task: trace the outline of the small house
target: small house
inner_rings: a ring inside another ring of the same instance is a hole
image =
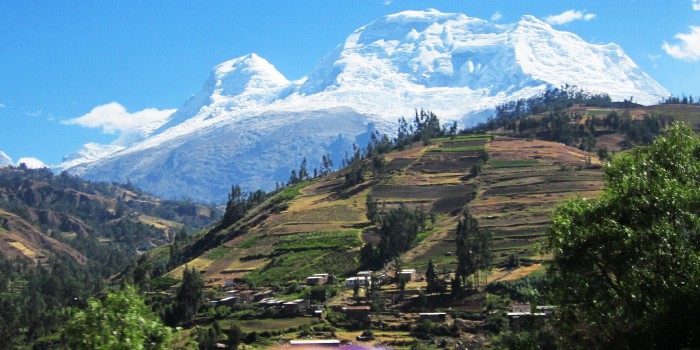
[[[239,302],[237,297],[233,296],[231,297],[227,297],[219,300],[217,306],[227,306],[235,304]]]
[[[321,347],[340,347],[340,341],[336,339],[319,339],[317,340],[290,340],[290,347],[310,348]]]
[[[271,297],[274,295],[272,291],[270,290],[266,290],[268,291],[263,291],[255,293],[252,296],[252,301],[259,301],[263,299]]]
[[[370,321],[371,314],[371,310],[370,306],[347,306],[342,308],[342,311],[345,313],[346,317],[356,320],[366,322]]]
[[[253,301],[253,295],[257,292],[253,290],[243,290],[245,291],[240,291],[238,294],[238,296],[241,301],[241,302],[248,303]]]
[[[531,327],[535,324],[541,325],[546,317],[546,313],[535,313],[528,311],[526,312],[508,312],[507,317],[509,318],[511,330],[515,331],[519,331],[523,329],[527,329]]]
[[[283,312],[289,315],[294,315],[303,313],[308,308],[309,304],[307,300],[301,299],[296,300],[292,301],[282,304],[282,308]]]
[[[432,312],[430,313],[419,313],[419,319],[420,321],[427,320],[425,319],[430,320],[434,322],[445,322],[446,320],[446,313],[442,312]]]
[[[404,281],[410,282],[408,281],[415,281],[417,276],[416,274],[416,270],[414,269],[404,269],[399,272],[400,276],[404,279]]]
[[[530,312],[532,308],[530,304],[528,303],[524,304],[512,304],[511,307],[511,312],[515,313],[522,312]]]
[[[322,276],[310,276],[306,278],[306,285],[309,286],[314,286],[321,285],[325,284],[326,280],[326,278]]]
[[[539,313],[544,313],[547,317],[551,317],[556,307],[551,305],[542,305],[540,306],[536,306],[536,312]]]
[[[363,277],[358,276],[354,277],[350,277],[345,280],[346,286],[350,287],[354,287],[356,285],[360,286],[371,285],[371,279],[367,277]]]
[[[272,307],[278,307],[282,306],[285,302],[281,300],[273,298],[266,298],[259,301],[258,302],[259,305],[265,307],[269,308]]]

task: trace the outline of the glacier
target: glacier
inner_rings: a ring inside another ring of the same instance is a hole
[[[171,198],[185,197],[213,203],[224,201],[233,183],[247,190],[274,188],[276,181],[286,181],[291,171],[306,157],[311,168],[317,166],[323,154],[329,153],[337,164],[354,142],[362,146],[370,133],[376,131],[393,134],[399,117],[411,118],[416,108],[431,110],[445,123],[455,121],[465,125],[485,120],[497,105],[515,99],[531,97],[550,88],[569,84],[594,92],[605,92],[615,100],[632,98],[641,104],[654,104],[670,93],[640,69],[617,44],[597,45],[588,43],[574,34],[557,30],[533,16],[524,16],[517,23],[499,24],[461,14],[429,10],[401,12],[383,17],[356,30],[317,64],[305,78],[291,82],[265,59],[253,53],[221,63],[213,68],[201,91],[184,102],[166,122],[135,137],[108,145],[89,144],[64,160],[56,169],[65,170],[92,180],[131,182],[156,195]]]

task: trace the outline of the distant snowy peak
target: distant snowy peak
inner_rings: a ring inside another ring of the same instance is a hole
[[[466,88],[476,91],[483,91],[490,95],[531,87],[569,84],[596,91],[609,93],[614,99],[622,100],[634,95],[638,101],[649,104],[658,102],[660,98],[670,93],[641,71],[617,45],[592,45],[574,34],[555,30],[548,24],[532,16],[525,16],[517,23],[501,25],[460,14],[431,11],[407,11],[383,17],[355,31],[314,69],[299,91],[307,95],[329,90],[373,87],[379,89],[403,89],[416,90],[438,88]]]
[[[264,94],[271,90],[278,90],[291,84],[274,66],[264,59],[253,53],[248,55],[231,60],[218,65],[214,69],[212,73],[214,80],[215,95],[231,97],[243,95]]]
[[[63,161],[61,165],[58,166],[59,170],[70,168],[74,168],[84,164],[89,163],[104,158],[126,148],[124,146],[112,145],[106,145],[95,143],[87,143],[80,149],[63,157]]]
[[[166,197],[188,197],[206,201],[225,199],[232,183],[248,189],[269,188],[277,181],[287,181],[290,171],[306,157],[311,167],[324,154],[331,154],[337,165],[353,143],[366,144],[370,132],[391,133],[395,131],[397,117],[413,115],[415,108],[425,108],[437,114],[443,122],[457,121],[464,126],[485,120],[501,103],[534,96],[550,88],[568,84],[593,92],[607,93],[616,101],[634,96],[636,103],[653,104],[670,93],[645,74],[616,44],[600,45],[589,44],[575,34],[559,31],[535,17],[525,16],[515,23],[499,24],[466,15],[429,11],[406,11],[386,16],[357,29],[318,63],[306,77],[291,83],[269,62],[253,53],[214,66],[201,91],[184,102],[165,124],[122,136],[111,145],[88,144],[57,167],[93,180],[133,182],[148,191]]]
[[[17,164],[23,164],[28,168],[33,169],[37,169],[46,168],[47,166],[44,162],[34,157],[23,157],[23,158],[18,159]]]
[[[0,151],[0,166],[6,166],[13,165],[12,159],[5,153],[2,151]]]
[[[615,100],[621,100],[634,96],[636,101],[645,104],[655,104],[670,93],[645,73],[627,56],[619,45],[613,43],[604,45],[589,44],[573,33],[557,31],[548,24],[532,16],[524,16],[508,34],[515,52],[517,62],[524,72],[534,79],[546,81],[553,86],[572,84],[594,91],[607,93]]]

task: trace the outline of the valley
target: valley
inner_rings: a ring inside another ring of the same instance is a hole
[[[646,108],[579,106],[573,105],[555,112],[568,124],[541,124],[552,112],[525,115],[514,125],[504,120],[507,110],[489,123],[458,133],[442,126],[432,112],[418,112],[410,133],[402,134],[392,141],[374,134],[368,146],[345,156],[344,168],[313,178],[303,166],[287,185],[273,192],[230,194],[224,219],[212,225],[213,209],[193,203],[159,200],[128,184],[124,186],[87,183],[69,175],[14,167],[0,169],[5,186],[2,191],[2,246],[4,256],[41,267],[54,269],[55,259],[66,256],[75,266],[105,264],[100,272],[110,284],[132,283],[142,290],[147,301],[167,325],[184,327],[173,334],[172,345],[180,349],[195,340],[201,345],[231,338],[240,329],[240,341],[250,347],[269,347],[300,340],[326,339],[365,346],[408,347],[440,340],[446,347],[493,347],[503,340],[494,336],[493,322],[507,322],[506,310],[534,300],[524,291],[540,289],[554,256],[546,249],[553,208],[573,198],[596,200],[604,190],[605,150],[628,154],[630,140],[639,132],[680,119],[695,126],[700,119],[700,109],[690,106],[660,105]],[[464,263],[460,227],[473,219],[473,234],[488,233],[486,264],[459,278],[456,274]],[[199,288],[200,295],[184,320],[184,287]],[[575,130],[565,142],[547,141],[550,128]],[[132,262],[104,261],[108,249],[124,250]],[[183,232],[203,224],[211,226],[191,235]],[[576,148],[593,144],[596,153]],[[499,334],[512,334],[500,325]],[[98,211],[107,221],[96,221]],[[11,276],[12,286],[22,281]],[[361,279],[365,285],[353,287]],[[621,115],[620,121],[609,116]]]
[[[5,119],[0,154],[0,349],[176,349],[180,350],[301,348],[388,349],[697,349],[700,341],[700,100],[690,95],[670,93],[694,80],[700,27],[689,25],[690,35],[645,17],[618,4],[592,4],[555,14],[549,5],[521,4],[443,4],[449,11],[470,9],[470,15],[434,10],[400,10],[398,2],[359,3],[340,0],[315,4],[200,3],[134,4],[113,12],[120,2],[85,7],[76,12],[100,26],[76,20],[74,12],[46,3],[47,17],[34,5],[15,5],[5,30],[18,38],[8,41],[7,81],[0,95],[0,117]],[[200,89],[174,86],[205,77],[192,62],[212,68]],[[681,13],[668,3],[664,15]],[[664,79],[665,88],[641,67]],[[613,39],[631,46],[629,56]],[[656,8],[639,2],[635,10]]]

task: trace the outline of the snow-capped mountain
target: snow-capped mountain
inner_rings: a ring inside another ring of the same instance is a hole
[[[434,111],[443,122],[457,120],[464,124],[484,120],[497,105],[514,99],[530,97],[548,88],[571,84],[591,91],[608,93],[613,99],[620,100],[634,96],[637,102],[651,104],[670,94],[646,74],[615,44],[593,45],[570,33],[555,30],[545,23],[531,16],[525,16],[517,23],[501,25],[464,15],[430,11],[408,11],[386,16],[358,29],[324,58],[303,80],[290,82],[266,60],[253,54],[231,60],[214,67],[201,92],[187,100],[169,120],[142,140],[128,145],[103,146],[92,144],[58,167],[92,179],[124,182],[128,179],[147,190],[165,197],[187,197],[208,201],[224,201],[232,183],[249,190],[274,187],[275,182],[288,179],[290,170],[307,157],[312,168],[326,151],[338,161],[353,142],[364,145],[369,131],[394,132],[399,116],[411,117],[416,107]]]
[[[2,151],[0,151],[0,166],[6,166],[13,165],[12,159],[5,153]]]

